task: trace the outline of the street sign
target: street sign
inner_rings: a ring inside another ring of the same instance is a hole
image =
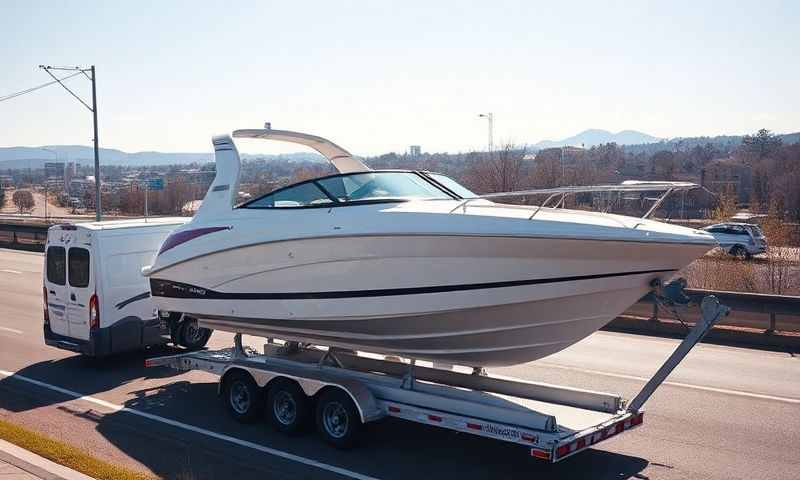
[[[163,190],[164,186],[164,183],[163,178],[152,178],[147,180],[148,191],[149,190],[153,191],[156,190]]]

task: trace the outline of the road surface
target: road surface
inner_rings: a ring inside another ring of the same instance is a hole
[[[529,458],[522,447],[393,420],[369,425],[361,448],[346,452],[331,449],[313,435],[287,438],[261,424],[242,426],[225,416],[216,396],[215,377],[199,372],[178,373],[165,369],[144,369],[143,358],[163,354],[164,350],[133,354],[96,362],[42,345],[41,255],[0,249],[0,413],[2,417],[79,446],[107,460],[169,477],[212,478],[257,476],[272,478],[459,478],[502,478],[797,479],[800,471],[800,359],[787,354],[700,344],[648,403],[644,426],[553,466]],[[579,344],[539,362],[495,370],[501,374],[547,382],[621,393],[630,399],[678,342],[671,339],[599,332]],[[212,347],[230,346],[232,336],[218,332],[212,337]]]

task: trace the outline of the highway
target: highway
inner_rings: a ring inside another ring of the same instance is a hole
[[[77,445],[104,459],[169,478],[210,478],[258,476],[273,478],[488,478],[798,479],[800,467],[800,359],[789,354],[704,344],[699,345],[646,405],[645,425],[553,466],[531,459],[522,447],[393,420],[370,424],[360,448],[345,453],[328,447],[313,435],[288,438],[261,424],[243,426],[226,417],[216,395],[216,378],[200,372],[177,373],[167,369],[144,369],[143,359],[171,352],[166,348],[95,361],[45,346],[42,339],[41,254],[0,249],[0,417]],[[604,332],[598,332],[575,346],[541,361],[490,372],[562,385],[621,393],[630,399],[677,344],[677,340]],[[229,347],[232,336],[217,332],[212,338],[210,347]]]

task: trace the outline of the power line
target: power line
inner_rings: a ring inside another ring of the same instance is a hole
[[[0,97],[0,102],[12,99],[32,92],[60,82],[81,74],[82,72],[79,71],[56,80],[43,84],[33,87],[24,90]]]
[[[76,99],[86,107],[89,111],[93,111],[92,107],[90,107],[87,103],[71,90],[58,78],[50,71],[52,67],[40,65],[40,67],[54,79],[58,83],[69,93]],[[82,70],[79,70],[80,73],[86,73]]]

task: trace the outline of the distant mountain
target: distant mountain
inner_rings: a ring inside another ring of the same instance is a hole
[[[55,145],[40,147],[8,147],[0,148],[0,170],[13,169],[42,169],[45,162],[60,161],[72,161],[82,164],[94,163],[94,151],[92,147],[75,145]],[[186,153],[140,152],[130,153],[115,149],[100,148],[100,164],[109,165],[142,166],[153,165],[182,165],[194,163],[208,163],[214,161],[214,154],[209,152],[203,153]],[[295,161],[322,161],[323,159],[319,154],[301,152],[278,155],[242,154],[242,160],[259,159],[271,160],[276,159],[287,159]]]
[[[625,130],[615,133],[600,129],[589,129],[571,137],[558,141],[545,140],[533,145],[536,149],[541,149],[565,146],[583,146],[587,148],[597,145],[614,142],[620,145],[633,145],[658,142],[662,139],[644,133],[632,130]]]

